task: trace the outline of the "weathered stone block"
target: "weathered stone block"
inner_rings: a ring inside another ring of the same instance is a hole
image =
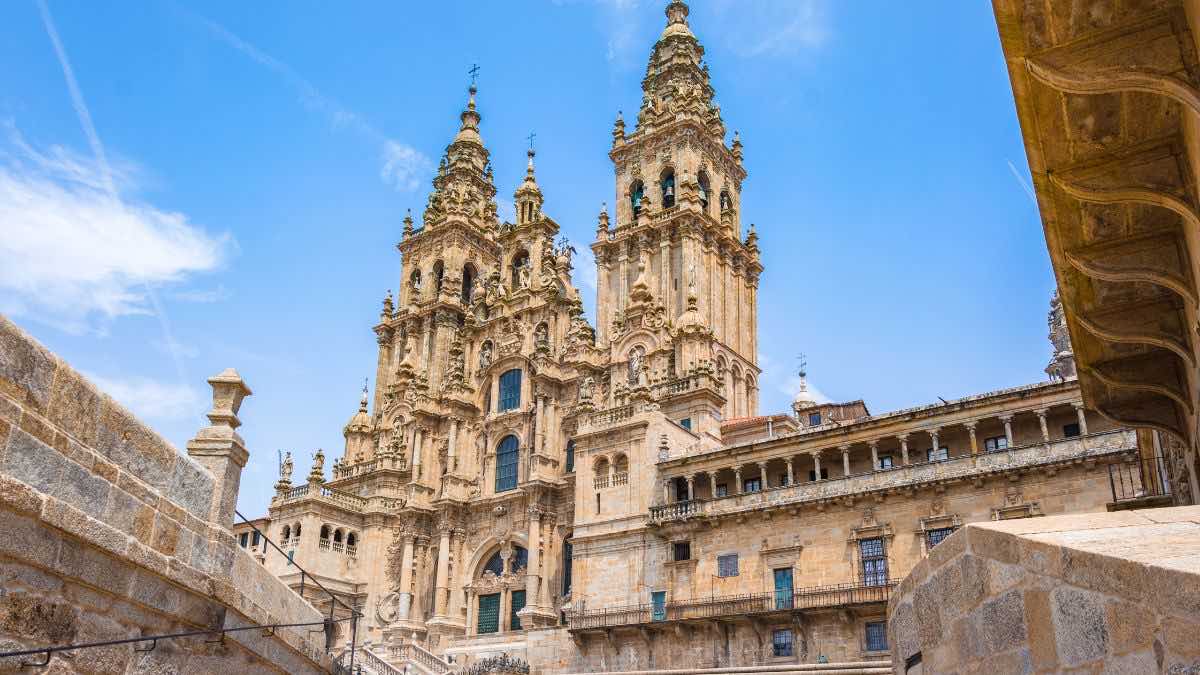
[[[181,527],[177,522],[161,513],[155,515],[154,530],[151,545],[156,551],[168,556],[175,555],[180,535]]]
[[[49,533],[34,519],[8,511],[0,510],[0,553],[16,560],[35,564],[45,567],[53,566],[58,557],[61,538],[55,534]]]
[[[68,503],[53,497],[46,497],[41,514],[41,519],[44,523],[53,526],[118,556],[122,556],[127,552],[130,540],[128,535],[89,516]]]
[[[1154,641],[1156,620],[1155,614],[1139,604],[1116,600],[1109,600],[1106,605],[1106,622],[1110,637],[1109,648],[1112,654],[1122,654],[1128,652],[1151,649]]]
[[[93,385],[72,369],[64,365],[58,369],[52,388],[49,405],[45,413],[49,421],[84,445],[90,446],[95,444],[100,411],[103,397]]]
[[[1012,590],[994,599],[984,603],[973,614],[978,636],[982,641],[985,652],[992,655],[1020,647],[1026,642],[1028,634],[1025,622],[1023,599],[1020,590]]]
[[[122,407],[110,398],[105,396],[101,412],[96,448],[103,455],[156,490],[166,493],[178,455],[172,447],[142,424]]]
[[[50,446],[42,442],[22,429],[14,429],[0,467],[0,472],[24,482],[44,493],[52,493],[59,485],[68,460]]]
[[[37,514],[41,512],[43,498],[40,493],[25,483],[7,476],[0,475],[0,506],[10,509],[18,513],[29,514]]]
[[[1062,663],[1069,666],[1078,666],[1103,657],[1108,650],[1109,636],[1103,598],[1096,594],[1064,586],[1054,590],[1051,594],[1051,613],[1054,624],[1057,651]]]
[[[0,391],[20,403],[41,411],[48,405],[54,376],[59,364],[52,354],[41,346],[5,317],[0,316]]]
[[[167,495],[170,500],[200,519],[207,520],[214,490],[214,478],[198,464],[189,458],[180,455],[176,461]]]
[[[0,631],[5,633],[52,644],[71,643],[77,634],[79,615],[76,609],[64,601],[21,592],[11,592],[0,595]]]
[[[121,597],[127,596],[133,568],[123,561],[107,555],[97,549],[70,538],[65,538],[61,545],[56,567],[59,572],[94,587]]]

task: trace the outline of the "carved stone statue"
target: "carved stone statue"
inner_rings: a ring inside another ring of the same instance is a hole
[[[584,377],[579,386],[579,399],[580,403],[590,403],[592,400],[594,387],[595,383],[593,377],[589,376]]]
[[[534,337],[535,349],[542,351],[549,350],[550,346],[548,331],[548,329],[545,323],[541,323],[536,327]]]
[[[308,477],[310,482],[324,482],[324,465],[325,457],[322,449],[318,448],[313,457],[313,461],[312,468]]]
[[[491,341],[487,341],[480,347],[479,362],[479,370],[482,371],[487,369],[491,364],[493,357],[493,347]]]
[[[525,264],[520,267],[518,273],[518,279],[521,289],[528,289],[531,282],[529,264]]]
[[[644,367],[643,360],[643,350],[639,347],[634,349],[630,352],[628,366],[628,379],[630,384],[640,384]]]
[[[286,451],[280,469],[280,478],[281,482],[290,483],[293,472],[293,461],[290,451]]]

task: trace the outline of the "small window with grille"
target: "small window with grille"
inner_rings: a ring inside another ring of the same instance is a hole
[[[682,541],[680,542],[674,542],[673,547],[674,561],[686,561],[691,559],[690,541]]]
[[[871,538],[859,540],[860,557],[862,570],[862,579],[866,585],[886,585],[888,578],[887,560],[885,552],[883,538]]]
[[[888,644],[886,630],[886,622],[880,621],[868,622],[865,625],[865,645],[867,651],[884,651],[888,650]]]
[[[940,543],[956,530],[952,527],[950,527],[927,530],[926,535],[929,549],[931,549]]]
[[[772,652],[774,657],[789,657],[793,655],[793,632],[789,629],[777,629],[773,631],[772,644]]]
[[[718,577],[731,577],[739,575],[739,560],[738,556],[735,552],[734,554],[719,555],[717,559]]]

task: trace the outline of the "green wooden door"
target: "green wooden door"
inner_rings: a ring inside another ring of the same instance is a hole
[[[489,633],[494,633],[499,631],[500,594],[479,595],[478,602],[478,633],[482,634]]]
[[[517,613],[525,607],[526,599],[526,592],[523,590],[515,590],[511,592],[511,603],[510,624],[511,630],[521,630],[521,623]]]

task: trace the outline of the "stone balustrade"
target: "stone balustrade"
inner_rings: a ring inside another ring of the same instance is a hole
[[[328,502],[350,511],[363,512],[367,506],[369,499],[324,486],[315,491],[310,490],[310,485],[306,484],[288,489],[276,505],[281,505],[306,499],[313,498]],[[385,500],[383,505],[385,509],[393,508],[399,503],[396,499]]]
[[[1136,431],[1124,429],[1010,448],[1006,450],[896,467],[834,479],[818,480],[703,500],[682,501],[651,507],[648,517],[651,524],[684,520],[702,515],[709,517],[830,500],[853,495],[907,488],[944,481],[965,479],[1062,463],[1091,460],[1137,451]]]

